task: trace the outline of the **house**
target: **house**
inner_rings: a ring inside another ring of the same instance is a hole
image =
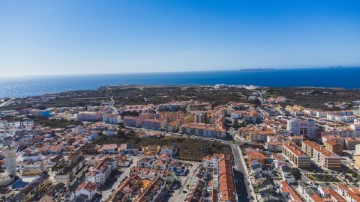
[[[360,192],[359,188],[355,187],[347,187],[347,185],[341,184],[340,183],[337,187],[337,191],[340,195],[342,197],[347,201],[354,202],[358,202],[360,201],[360,197],[359,196]]]
[[[131,144],[121,144],[119,150],[119,151],[121,155],[128,154],[132,154],[133,152],[133,145]]]
[[[321,198],[319,194],[317,192],[316,187],[310,187],[305,184],[301,181],[299,181],[298,184],[298,189],[301,194],[305,200],[303,201],[315,202],[319,202],[328,201],[330,200],[325,200],[328,198]]]
[[[117,144],[103,144],[98,150],[99,153],[109,154],[113,154],[116,153],[118,145],[117,147]]]
[[[87,181],[79,185],[75,192],[75,197],[85,199],[85,201],[90,202],[94,197],[97,191],[97,187],[95,183]],[[83,195],[87,197],[85,197],[81,196]]]
[[[35,148],[33,149],[28,148],[24,150],[23,150],[21,155],[19,159],[22,161],[28,161],[32,162],[39,161],[42,159],[42,156],[40,152]]]
[[[171,162],[168,166],[169,170],[173,172],[177,175],[185,175],[187,171],[187,169],[185,165],[177,161],[175,161]]]
[[[86,141],[92,142],[94,140],[98,137],[98,134],[96,133],[92,133],[90,134],[85,137]]]
[[[291,168],[286,165],[285,165],[281,167],[282,177],[283,181],[285,181],[289,184],[292,184],[296,182],[295,178],[294,177],[291,173]]]
[[[167,164],[169,164],[165,161],[158,159],[154,161],[152,165],[152,168],[158,170],[166,170],[167,168]]]
[[[157,153],[155,152],[149,151],[145,153],[144,152],[144,156],[147,158],[155,159],[157,157]]]
[[[225,154],[219,153],[215,153],[211,156],[207,156],[202,159],[202,166],[207,169],[208,168],[216,168],[218,167],[218,163],[219,159],[221,159],[226,158]]]
[[[219,160],[218,169],[219,167],[218,183],[219,181],[219,201],[227,202],[231,202],[236,201],[237,197],[235,190],[235,186],[233,172],[232,165],[230,159],[226,158],[224,158]]]
[[[283,181],[281,182],[280,183],[280,190],[279,190],[282,195],[287,199],[289,200],[287,201],[295,202],[299,202],[303,201],[299,196],[290,186],[287,182]]]
[[[267,150],[268,148],[268,151],[275,152],[281,152],[282,150],[282,144],[283,146],[282,142],[265,142],[265,145],[264,145]]]
[[[116,163],[113,159],[108,157],[104,157],[93,167],[89,169],[90,171],[86,173],[86,175],[85,176],[87,181],[95,183],[98,187],[102,186],[106,181],[108,178],[110,174],[116,167]]]
[[[163,199],[163,193],[165,186],[165,180],[159,176],[152,181],[138,197],[135,201],[138,202],[146,202],[150,200],[151,201],[162,201]]]
[[[248,136],[250,141],[262,142],[266,142],[267,141],[267,137],[270,136],[274,136],[275,134],[276,133],[272,130],[269,129],[265,130],[257,130],[251,131],[249,132],[249,136]]]
[[[172,156],[169,154],[162,154],[157,158],[159,159],[166,162],[171,162],[172,160]]]
[[[129,160],[126,155],[120,156],[122,155],[118,155],[114,157],[115,161],[116,161],[116,165],[119,167],[129,167],[132,162],[132,159]]]
[[[259,151],[255,151],[253,150],[251,151],[246,151],[247,157],[248,162],[256,161],[261,164],[263,165],[267,164],[266,163],[269,159],[265,154]]]
[[[176,155],[176,151],[174,147],[175,146],[162,146],[160,152],[160,154],[168,154],[172,156],[175,156]]]
[[[257,161],[255,160],[251,162],[250,165],[251,169],[251,173],[255,175],[255,176],[260,174],[262,170],[262,165]]]
[[[137,167],[144,168],[152,168],[152,166],[154,162],[154,158],[147,158],[145,157],[143,158],[139,160],[138,159],[137,166]]]
[[[62,145],[52,145],[47,149],[47,153],[52,154],[61,154],[64,148],[64,146]]]

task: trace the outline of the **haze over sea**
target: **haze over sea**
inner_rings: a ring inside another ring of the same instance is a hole
[[[153,85],[208,85],[221,84],[250,85],[274,87],[306,87],[304,86],[318,87],[360,88],[360,67],[338,67],[336,68],[317,68],[295,69],[264,69],[202,72],[150,73],[118,74],[88,75],[54,76],[14,77],[8,78],[0,77],[0,98],[5,98],[9,97],[14,98],[39,95],[50,93],[78,90],[93,90],[106,85],[119,85],[130,84]]]

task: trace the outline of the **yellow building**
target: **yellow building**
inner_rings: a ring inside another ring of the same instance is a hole
[[[332,140],[329,140],[325,142],[325,148],[329,151],[334,153],[340,156],[342,156],[343,150],[343,145]]]
[[[355,154],[353,158],[354,158],[355,162],[356,165],[360,167],[360,154]]]

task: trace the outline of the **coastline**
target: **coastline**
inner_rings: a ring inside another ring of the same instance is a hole
[[[95,90],[104,86],[133,85],[185,86],[194,85],[213,85],[217,84],[236,85],[253,85],[262,87],[283,88],[290,88],[294,87],[299,88],[333,88],[360,89],[360,84],[357,75],[360,75],[360,67],[330,67],[328,68],[301,68],[281,69],[265,68],[224,71],[188,72],[155,73],[117,74],[81,75],[70,75],[23,77],[0,79],[0,98],[5,98],[9,97],[16,98],[20,98],[30,96],[37,96],[49,93],[58,93],[71,91],[88,90]]]

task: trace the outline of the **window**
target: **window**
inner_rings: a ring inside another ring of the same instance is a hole
[[[307,135],[307,128],[300,128],[300,135]]]

